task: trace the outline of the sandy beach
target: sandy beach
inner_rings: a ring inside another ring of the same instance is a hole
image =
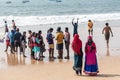
[[[97,54],[99,69],[100,72],[99,72],[98,76],[88,76],[83,73],[83,75],[81,76],[77,76],[73,70],[72,68],[73,64],[73,52],[71,48],[70,49],[70,60],[64,60],[66,59],[60,60],[57,59],[53,61],[49,61],[48,56],[48,51],[47,51],[43,54],[46,56],[44,60],[42,61],[37,61],[30,59],[30,51],[27,47],[26,52],[27,58],[23,58],[23,56],[18,53],[19,54],[10,54],[10,52],[8,49],[8,53],[4,52],[5,46],[5,44],[4,43],[0,43],[0,80],[41,80],[79,80],[77,79],[86,80],[120,80],[120,67],[119,69],[120,63],[120,42],[120,38],[119,34],[120,30],[119,24],[120,26],[120,20],[116,20],[118,21],[112,21],[98,22],[94,22],[94,34],[93,39],[97,46]],[[47,29],[49,29],[51,27],[55,28],[53,34],[55,35],[57,27],[60,26],[61,26],[63,31],[64,31],[65,27],[69,27],[69,30],[71,34],[71,42],[72,40],[72,35],[73,29],[71,23],[67,24],[63,23],[61,24],[52,24],[48,25],[30,26],[19,26],[21,32],[26,31],[27,31],[30,29],[33,31],[38,32],[38,29],[43,31],[43,35],[46,46],[46,49],[48,49],[47,44],[45,39],[46,37]],[[114,37],[112,38],[111,36],[110,41],[110,45],[109,49],[107,49],[105,39],[104,40],[104,35],[102,35],[102,30],[105,25],[106,22],[110,23],[110,25],[112,29]],[[78,31],[81,39],[83,43],[83,50],[84,52],[84,47],[87,40],[88,33],[87,28],[87,23],[83,23],[79,21],[80,22],[79,25]],[[4,33],[4,28],[0,28],[0,32],[3,33]],[[55,48],[55,56],[57,56],[57,51]],[[66,51],[64,48],[64,56],[66,55]],[[1,36],[3,36],[2,33]],[[83,60],[84,62],[84,57]],[[56,41],[55,42],[56,44]],[[84,65],[83,66],[84,68]]]

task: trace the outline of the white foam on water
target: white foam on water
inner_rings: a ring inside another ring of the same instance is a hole
[[[93,21],[99,21],[114,20],[120,20],[120,13],[108,13],[106,14],[92,14],[86,15],[88,14],[84,15],[68,15],[54,16],[11,16],[13,15],[7,16],[2,16],[0,17],[0,21],[1,27],[4,26],[4,20],[7,20],[8,24],[8,26],[11,26],[12,24],[11,20],[14,19],[16,23],[17,26],[21,26],[34,25],[49,24],[65,23],[69,23],[71,22],[73,18],[79,18],[79,22],[86,22],[90,19]]]

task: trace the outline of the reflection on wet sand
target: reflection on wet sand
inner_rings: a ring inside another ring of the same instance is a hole
[[[107,48],[106,56],[110,56],[109,48]]]
[[[18,53],[19,54],[15,53],[14,54],[12,53],[6,53],[8,52],[2,54],[4,55],[1,57],[0,58],[1,59],[0,63],[1,61],[0,66],[1,64],[0,68],[4,68],[6,65],[6,67],[10,66],[23,65],[35,64],[39,64],[50,63],[48,62],[52,63],[65,62],[67,62],[71,60],[59,59],[50,59],[47,57],[46,57],[42,60],[36,60],[32,59],[29,57],[24,58],[23,55]]]

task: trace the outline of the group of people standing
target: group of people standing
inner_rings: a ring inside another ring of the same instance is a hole
[[[65,48],[66,48],[67,54],[64,58],[67,59],[71,58],[70,57],[69,52],[70,41],[70,37],[69,28],[67,27],[65,28],[65,32],[62,31],[60,26],[59,28],[58,26],[57,30],[56,35],[55,37],[52,33],[54,29],[52,28],[48,29],[46,37],[47,42],[49,47],[48,52],[49,50],[49,57],[50,59],[54,59],[58,58],[59,59],[63,59],[63,45],[64,45],[63,43],[65,43]],[[93,40],[93,22],[90,20],[88,20],[88,39],[85,45],[84,51],[85,53],[85,60],[84,71],[86,74],[93,75],[97,75],[98,71],[98,67],[96,53],[97,51],[95,42]],[[10,45],[11,51],[10,49],[11,53],[18,52],[18,46],[20,50],[20,53],[23,52],[23,56],[26,57],[25,52],[26,46],[27,48],[26,32],[22,32],[24,33],[22,35],[19,31],[19,28],[16,27],[14,20],[12,20],[12,26],[13,28],[10,32],[7,25],[7,21],[5,21],[5,34],[6,46],[5,53]],[[72,47],[74,54],[74,64],[73,68],[75,71],[77,75],[82,74],[83,54],[84,55],[83,51],[81,50],[83,49],[82,42],[80,38],[77,29],[78,31],[78,22],[79,18],[77,18],[77,22],[73,23],[74,19],[72,20],[73,30],[73,39],[71,47]],[[30,29],[28,32],[29,36],[28,37],[28,47],[30,48],[31,54],[31,58],[33,59],[40,60],[44,58],[45,56],[42,54],[46,51],[45,46],[44,39],[43,41],[42,31],[40,30],[36,33],[37,32],[32,32]],[[110,28],[108,23],[106,23],[106,27],[103,29],[102,33],[106,32],[105,33],[105,38],[107,42],[107,47],[108,45],[110,35],[110,31],[112,33],[112,37],[113,35],[111,28]],[[54,55],[54,37],[57,43],[56,47],[58,51],[58,55],[56,58]]]
[[[84,70],[83,71],[84,73],[92,76],[97,75],[98,71],[99,72],[97,60],[97,55],[96,57],[97,50],[95,42],[93,40],[93,22],[90,20],[88,20],[88,34],[89,34],[87,42],[86,42],[84,50],[85,50],[84,53],[85,51],[85,55]],[[73,27],[74,27],[73,38],[74,36],[72,43],[72,48],[74,52],[74,63],[73,68],[78,76],[79,74],[82,75],[82,70],[83,58],[83,54],[84,54],[82,50],[83,49],[82,44],[82,42],[77,31],[78,25],[78,20],[79,20],[77,17],[77,22],[75,23],[73,23],[74,18],[72,21]],[[110,31],[113,37],[113,34],[111,28],[110,28],[108,23],[104,24],[107,25],[103,28],[102,35],[105,31],[105,37],[107,45],[107,47],[109,47],[108,42],[109,44],[110,33]]]
[[[22,32],[24,33],[22,35],[19,31],[19,27],[18,29],[17,26],[15,24],[14,20],[12,20],[12,29],[10,32],[7,24],[7,21],[5,21],[5,35],[6,47],[5,52],[7,52],[9,46],[10,48],[11,53],[18,52],[18,47],[20,49],[20,53],[23,53],[23,56],[26,57],[25,55],[25,51],[26,43],[27,42],[26,39],[26,32]]]

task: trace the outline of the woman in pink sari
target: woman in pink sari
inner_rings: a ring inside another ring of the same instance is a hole
[[[98,71],[99,73],[98,68],[97,60],[96,53],[96,46],[93,40],[92,41],[92,36],[90,36],[89,35],[88,40],[85,46],[85,61],[84,72],[89,75],[97,75]]]

